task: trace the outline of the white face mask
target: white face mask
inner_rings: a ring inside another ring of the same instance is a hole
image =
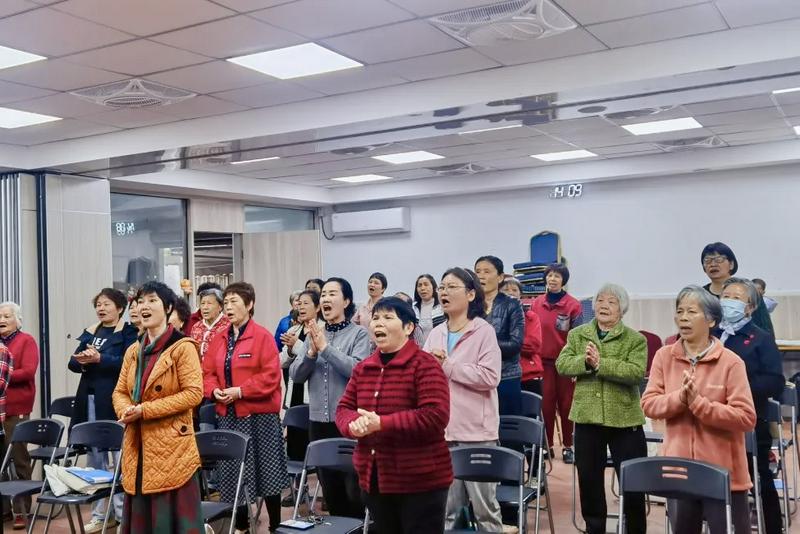
[[[743,320],[746,316],[745,310],[746,308],[746,304],[740,300],[732,299],[722,299],[720,302],[722,308],[724,321],[733,324]]]

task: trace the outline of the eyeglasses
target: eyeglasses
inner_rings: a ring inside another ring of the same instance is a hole
[[[703,259],[702,263],[707,266],[710,265],[721,265],[724,261],[728,261],[728,258],[724,256],[708,256]]]
[[[462,288],[466,289],[466,287],[462,285],[461,286],[453,285],[450,285],[446,286],[440,286],[436,289],[440,293],[451,293],[456,290]]]

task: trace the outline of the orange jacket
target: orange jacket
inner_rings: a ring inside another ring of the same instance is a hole
[[[748,467],[744,436],[746,432],[753,430],[757,419],[744,363],[736,354],[724,347],[718,339],[713,338],[714,346],[695,366],[694,375],[699,394],[689,406],[679,400],[684,371],[692,372],[692,366],[685,354],[682,341],[660,348],[654,358],[646,390],[640,402],[647,417],[666,420],[666,432],[662,451],[665,456],[681,457],[715,464],[730,470],[732,491],[743,491],[752,487]]]
[[[183,486],[201,466],[195,439],[192,420],[192,410],[202,401],[202,375],[196,342],[175,332],[156,362],[142,392],[142,418],[125,429],[122,452],[122,482],[125,493],[136,494],[136,477],[140,448],[142,452],[143,465],[141,487],[142,495],[169,491]],[[114,408],[119,418],[132,404],[132,393],[134,389],[139,346],[137,341],[126,350],[118,382],[112,396]]]

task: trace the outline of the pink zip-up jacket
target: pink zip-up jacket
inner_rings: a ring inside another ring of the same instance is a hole
[[[451,353],[447,352],[448,340],[448,329],[446,321],[432,330],[424,346],[424,351],[442,350],[448,355],[442,367],[449,381],[450,389],[450,419],[445,431],[445,441],[470,442],[492,441],[498,439],[499,418],[499,408],[497,390],[501,375],[501,352],[498,345],[494,328],[484,319],[474,318],[467,327]]]

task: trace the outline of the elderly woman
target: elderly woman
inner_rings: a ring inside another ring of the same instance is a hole
[[[370,330],[378,348],[373,354],[355,367],[337,409],[336,420],[340,432],[347,437],[358,439],[354,460],[360,483],[377,530],[382,534],[439,534],[443,532],[448,489],[453,479],[449,452],[444,434],[449,418],[450,404],[448,380],[437,361],[409,340],[417,320],[410,305],[396,297],[380,299],[374,306]]]
[[[310,415],[309,440],[314,441],[321,439],[342,437],[335,423],[335,410],[349,380],[355,365],[369,355],[369,334],[365,329],[351,322],[355,310],[352,287],[347,280],[340,278],[330,278],[324,283],[320,299],[322,314],[325,324],[323,329],[314,320],[306,323],[307,335],[302,351],[290,366],[290,375],[295,384],[309,383]],[[319,476],[326,502],[332,515],[355,517],[363,517],[363,507],[356,477],[335,471],[320,469]]]
[[[680,334],[680,340],[659,350],[656,354],[650,371],[647,388],[641,400],[645,416],[666,421],[666,431],[662,451],[665,456],[682,457],[716,464],[729,470],[731,479],[733,523],[737,534],[750,533],[750,517],[748,491],[752,486],[749,474],[745,446],[745,433],[752,430],[757,420],[744,361],[712,336],[712,329],[722,321],[722,310],[718,299],[700,286],[687,286],[677,295],[675,321]],[[674,533],[699,534],[705,518],[712,534],[726,533],[726,514],[724,505],[708,501],[678,500],[671,499],[668,503],[670,520]]]
[[[757,417],[755,429],[757,442],[757,455],[766,534],[780,534],[782,530],[782,520],[779,499],[769,467],[769,457],[772,441],[767,420],[768,401],[769,397],[778,398],[784,389],[785,378],[783,374],[782,357],[772,336],[752,323],[752,314],[758,302],[758,294],[756,286],[750,281],[742,278],[731,277],[726,280],[723,286],[720,303],[722,308],[722,320],[714,332],[726,348],[737,354],[744,362]],[[751,474],[754,468],[750,465]]]
[[[224,292],[224,310],[231,323],[230,328],[213,341],[203,362],[205,397],[215,401],[219,428],[244,433],[251,438],[245,469],[250,499],[254,502],[257,497],[263,497],[269,517],[269,530],[276,530],[280,525],[281,491],[288,486],[288,479],[282,429],[279,415],[281,407],[281,372],[278,353],[272,334],[253,320],[255,293],[253,286],[245,282],[238,282],[228,285]],[[223,462],[219,467],[220,490],[223,501],[234,502],[239,470],[236,462]],[[243,505],[237,514],[236,529],[247,530],[249,522],[249,506]]]
[[[5,420],[2,426],[6,436],[11,436],[17,424],[28,419],[33,408],[36,389],[35,382],[39,359],[39,351],[35,339],[30,335],[21,331],[22,319],[20,308],[15,302],[3,302],[0,306],[0,339],[13,357],[13,366],[6,392]],[[31,480],[31,462],[27,448],[23,442],[12,445],[12,459],[19,479]],[[23,515],[30,512],[30,497],[16,499],[13,504],[14,520],[14,529],[24,529],[26,525]]]
[[[162,282],[148,282],[140,289],[138,310],[144,330],[142,337],[126,351],[112,399],[119,421],[126,425],[122,449],[122,485],[126,493],[121,534],[142,534],[160,532],[179,534],[195,534],[204,530],[200,498],[199,470],[200,461],[192,423],[192,412],[202,399],[202,373],[196,344],[167,322],[178,296]]]
[[[212,341],[230,327],[230,323],[223,311],[223,293],[221,289],[215,288],[209,288],[199,292],[201,320],[196,322],[192,328],[191,337],[198,342],[200,349],[200,356],[202,361]]]
[[[382,298],[388,286],[388,282],[386,276],[378,271],[369,276],[367,287],[369,298],[365,303],[359,306],[352,320],[356,324],[368,329],[371,320],[372,314],[372,308],[377,301]]]
[[[274,339],[278,350],[282,350],[283,346],[283,342],[281,340],[281,336],[289,330],[293,325],[293,316],[295,316],[298,308],[298,304],[297,300],[302,290],[295,290],[290,293],[289,298],[290,309],[289,313],[280,320],[276,328]]]
[[[416,278],[413,305],[418,321],[418,327],[422,333],[423,343],[433,328],[446,321],[440,304],[437,291],[437,283],[431,274],[423,274]]]
[[[647,346],[645,337],[623,324],[622,319],[628,308],[630,298],[623,287],[613,284],[604,284],[593,299],[594,318],[591,322],[571,330],[556,363],[558,374],[577,380],[569,418],[575,423],[575,458],[580,490],[581,509],[588,534],[605,534],[607,511],[604,486],[608,447],[618,475],[622,461],[648,455],[643,427],[645,420],[640,404],[639,386],[645,374],[647,358]],[[643,494],[635,494],[626,499],[624,511],[629,534],[642,534],[646,532],[645,498]]]

